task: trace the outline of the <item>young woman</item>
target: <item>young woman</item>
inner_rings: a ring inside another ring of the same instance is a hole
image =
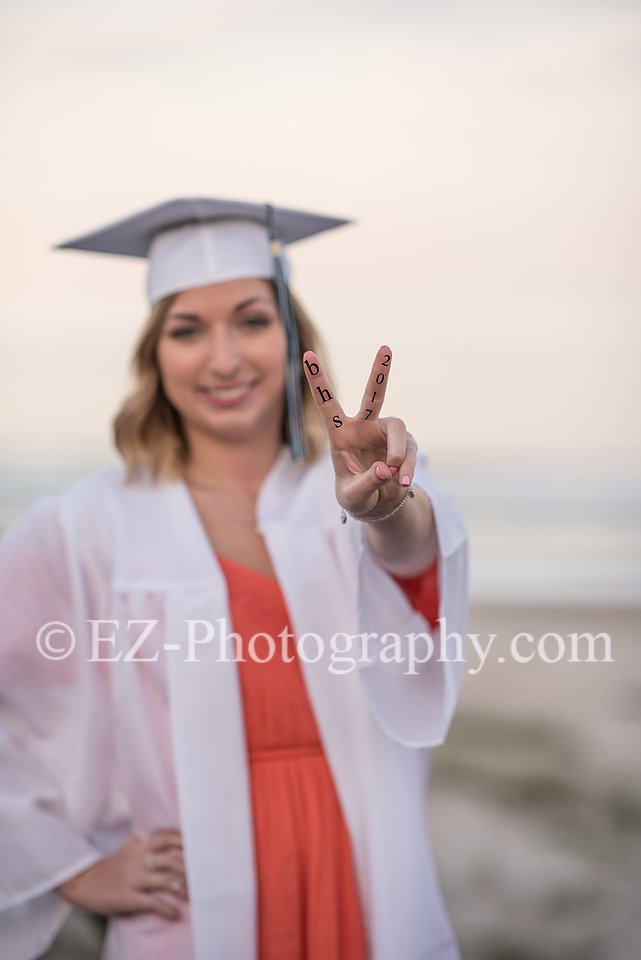
[[[0,932],[7,960],[29,960],[44,949],[73,903],[108,916],[107,960],[366,960],[453,960],[458,956],[432,867],[423,806],[430,747],[442,742],[454,707],[462,666],[465,619],[465,535],[450,502],[417,466],[416,443],[400,419],[380,416],[393,357],[387,345],[378,351],[356,416],[345,415],[323,368],[313,327],[288,292],[282,244],[339,224],[326,218],[217,201],[174,201],[68,245],[149,256],[152,312],[136,351],[137,388],[115,421],[116,440],[126,466],[91,477],[61,497],[41,500],[6,534],[0,556],[6,778],[2,815],[3,870]]]

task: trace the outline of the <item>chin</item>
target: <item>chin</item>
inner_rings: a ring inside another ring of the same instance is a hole
[[[230,413],[226,415],[199,419],[198,423],[192,422],[193,426],[197,426],[200,432],[205,433],[213,439],[229,443],[246,443],[253,440],[258,441],[273,430],[274,419],[276,419],[280,428],[282,421],[282,416],[279,412],[277,419],[272,416],[254,416],[250,417]]]

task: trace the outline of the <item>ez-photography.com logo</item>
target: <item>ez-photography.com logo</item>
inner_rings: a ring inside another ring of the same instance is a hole
[[[286,626],[276,638],[265,632],[254,634],[245,645],[240,634],[227,632],[227,618],[219,618],[215,625],[205,620],[184,620],[186,634],[177,642],[159,642],[154,633],[159,620],[131,620],[122,628],[119,620],[86,620],[89,629],[87,662],[157,662],[161,650],[182,656],[183,662],[198,663],[205,645],[213,644],[218,653],[217,662],[245,661],[248,657],[258,663],[266,663],[279,656],[287,663],[296,657],[306,663],[314,664],[326,658],[328,670],[335,674],[347,674],[359,666],[375,662],[405,664],[407,675],[417,675],[417,667],[433,659],[439,662],[473,663],[466,669],[471,676],[480,673],[494,648],[498,635],[448,633],[445,618],[440,619],[434,632],[409,633],[402,635],[392,632],[351,634],[344,632],[334,633],[326,643],[318,633],[307,632],[296,638]],[[508,649],[510,659],[519,664],[527,664],[537,659],[545,663],[613,662],[610,636],[605,633],[570,633],[566,637],[554,632],[547,632],[537,639],[530,633],[520,632],[511,638]],[[41,655],[52,661],[67,659],[76,649],[76,637],[71,625],[53,620],[40,628],[36,638],[37,647]],[[506,663],[506,656],[496,656],[496,663]]]

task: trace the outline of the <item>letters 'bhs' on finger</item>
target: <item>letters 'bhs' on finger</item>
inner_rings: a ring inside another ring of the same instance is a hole
[[[312,361],[304,360],[304,363],[309,373],[310,377],[314,377],[318,376],[320,372],[320,368],[318,364]],[[319,394],[322,404],[334,399],[329,389],[318,386],[315,388]],[[331,418],[335,428],[339,428],[343,425],[343,421],[337,414]]]

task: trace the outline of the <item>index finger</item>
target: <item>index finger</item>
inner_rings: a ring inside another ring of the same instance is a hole
[[[151,851],[159,851],[171,847],[182,849],[183,844],[181,835],[178,831],[164,830],[159,830],[151,834],[147,839],[148,846]]]
[[[311,391],[328,432],[333,428],[339,428],[347,418],[343,411],[325,374],[318,358],[312,351],[306,351],[303,357],[303,365]]]
[[[392,355],[391,349],[384,344],[378,349],[368,380],[359,412],[357,416],[362,419],[377,419],[384,401]]]

